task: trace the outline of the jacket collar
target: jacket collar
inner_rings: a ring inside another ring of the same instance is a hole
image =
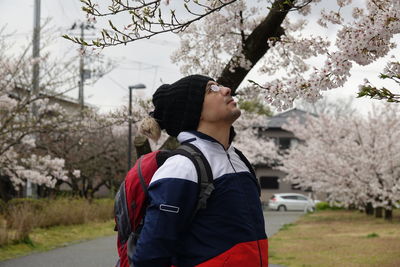
[[[180,133],[177,138],[180,143],[189,142],[199,139],[205,140],[219,145],[225,150],[223,145],[218,141],[214,138],[208,135],[198,131],[186,131]],[[232,146],[230,145],[227,150],[231,150],[230,149]]]

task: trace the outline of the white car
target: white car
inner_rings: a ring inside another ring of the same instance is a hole
[[[308,211],[314,211],[315,209],[315,204],[313,200],[301,194],[291,193],[281,193],[277,194],[274,194],[269,200],[268,204],[268,208],[272,210],[283,211],[295,210],[307,212]]]

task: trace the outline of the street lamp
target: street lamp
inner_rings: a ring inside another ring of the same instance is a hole
[[[146,87],[144,84],[140,83],[132,86],[127,87],[129,88],[129,120],[128,139],[128,171],[130,170],[132,163],[132,152],[131,154],[132,148],[132,90],[135,89],[145,89]]]

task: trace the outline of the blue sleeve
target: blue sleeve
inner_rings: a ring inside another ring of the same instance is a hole
[[[183,156],[174,156],[166,161],[162,167],[158,170],[153,177],[148,190],[150,203],[146,211],[145,222],[136,246],[136,250],[133,256],[133,262],[135,267],[151,267],[155,266],[160,267],[170,267],[172,257],[174,257],[178,240],[188,227],[194,211],[197,200],[198,191],[197,180],[197,174],[191,161]]]

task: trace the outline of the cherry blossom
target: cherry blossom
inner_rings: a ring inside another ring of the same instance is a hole
[[[392,38],[400,33],[400,15],[399,0],[365,0],[365,6],[354,6],[351,1],[339,0],[335,9],[322,9],[317,23],[336,32],[336,39],[333,44],[328,37],[312,30],[318,25],[309,25],[307,19],[299,19],[299,15],[308,16],[311,10],[318,8],[315,0],[296,11],[290,12],[282,24],[286,33],[279,38],[273,38],[266,42],[270,48],[256,66],[246,63],[246,57],[240,56],[242,43],[261,20],[262,14],[266,14],[264,1],[260,1],[256,8],[243,1],[238,1],[225,8],[217,14],[213,14],[194,24],[190,25],[186,31],[180,34],[181,40],[181,46],[172,57],[173,61],[181,64],[181,71],[186,74],[200,72],[205,73],[213,77],[218,77],[229,60],[237,58],[236,63],[246,69],[255,68],[264,76],[259,79],[267,81],[258,83],[265,91],[266,101],[280,110],[291,108],[295,99],[301,98],[313,103],[321,98],[321,92],[341,87],[347,82],[351,75],[352,68],[357,65],[368,65],[379,59],[387,56],[396,46]],[[351,19],[342,15],[345,10],[353,10]],[[221,38],[215,38],[219,27],[224,27],[220,30]],[[318,58],[318,64],[310,62]],[[254,14],[247,11],[256,10]]]
[[[317,117],[309,117],[306,124],[301,124],[293,121],[285,127],[303,141],[280,159],[282,164],[279,168],[287,173],[285,180],[290,182],[299,184],[302,188],[312,188],[314,192],[326,193],[329,201],[348,207],[352,206],[362,209],[369,203],[376,207],[381,207],[391,210],[400,199],[399,191],[400,187],[400,149],[398,139],[400,135],[400,109],[394,104],[388,104],[380,108],[375,107],[366,118],[355,116],[332,117],[328,115],[321,115]]]

